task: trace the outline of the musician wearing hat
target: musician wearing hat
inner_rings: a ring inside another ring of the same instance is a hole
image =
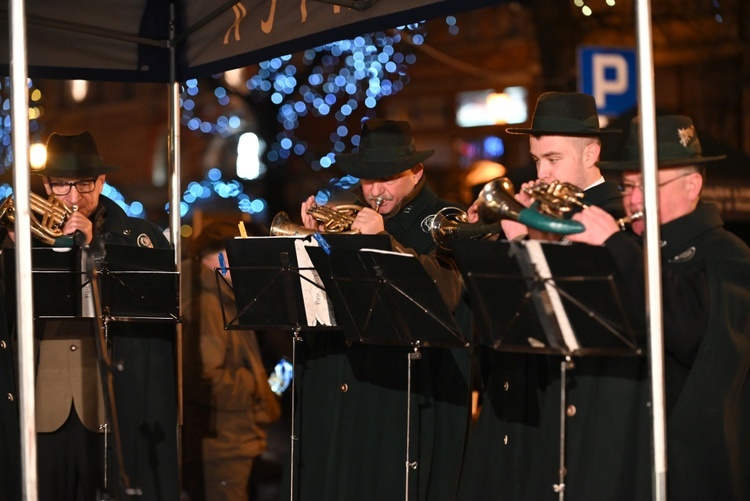
[[[479,348],[484,399],[477,424],[469,440],[459,496],[460,500],[489,499],[526,500],[531,499],[556,499],[561,488],[569,499],[603,499],[628,501],[650,497],[648,387],[646,377],[646,364],[642,357],[614,357],[592,356],[574,357],[571,369],[567,371],[565,387],[561,389],[560,356],[517,353]],[[509,128],[507,132],[528,135],[531,155],[536,163],[538,180],[523,185],[516,199],[528,206],[533,201],[523,190],[541,183],[569,182],[583,190],[583,202],[617,218],[623,216],[622,196],[615,181],[606,181],[597,165],[601,148],[601,136],[613,131],[600,128],[594,97],[579,93],[548,92],[540,96],[529,128]],[[510,219],[502,222],[506,238],[527,237],[549,239]],[[561,430],[560,406],[563,389],[567,405],[565,427]],[[561,480],[561,432],[565,433],[564,476]]]
[[[305,360],[301,378],[300,460],[296,464],[297,490],[303,498],[377,500],[403,498],[407,473],[409,477],[409,499],[450,499],[456,492],[466,429],[469,417],[468,349],[422,349],[421,359],[413,364],[412,409],[410,432],[410,457],[415,466],[405,472],[405,451],[407,435],[407,347],[345,343],[342,332],[307,333],[302,347]],[[428,185],[423,163],[434,153],[416,148],[408,122],[378,119],[370,119],[363,123],[358,151],[337,156],[336,163],[344,173],[359,178],[358,198],[363,205],[351,227],[365,234],[388,234],[394,250],[414,254],[437,281],[447,307],[452,311],[458,307],[461,290],[458,272],[435,256],[436,245],[429,232],[431,217],[442,208],[457,205],[440,198]],[[316,228],[318,223],[307,216],[307,209],[315,202],[311,196],[302,206],[302,215],[307,227]],[[459,308],[458,318],[466,312]]]
[[[530,128],[507,128],[508,133],[529,135],[530,154],[536,165],[537,180],[525,183],[521,186],[516,198],[527,207],[535,200],[526,191],[541,183],[548,185],[553,182],[568,183],[583,191],[583,204],[600,206],[618,218],[623,216],[621,198],[615,183],[605,180],[596,164],[600,156],[602,135],[622,132],[615,129],[601,128],[594,98],[582,93],[546,92],[538,98]],[[506,220],[501,223],[508,240],[528,233],[528,228],[514,221]],[[469,210],[470,221],[478,220],[476,203]]]
[[[46,500],[95,499],[102,488],[105,471],[103,430],[109,414],[105,412],[101,378],[94,336],[98,335],[98,324],[94,317],[58,320],[38,320],[35,329],[38,340],[36,380],[36,422],[38,453],[39,499]],[[110,493],[121,486],[120,465],[134,486],[142,490],[144,499],[155,499],[158,492],[165,500],[179,497],[175,430],[176,424],[176,400],[173,358],[174,327],[163,327],[167,324],[112,323],[108,332],[112,359],[118,361],[120,370],[114,372],[114,395],[118,414],[124,464],[113,462],[115,441],[109,436],[107,471]],[[74,236],[75,244],[101,250],[105,243],[132,246],[170,248],[158,227],[144,220],[130,217],[113,201],[102,195],[107,174],[116,169],[104,164],[91,133],[83,132],[70,135],[53,133],[48,139],[46,164],[40,172],[47,194],[53,194],[72,211],[62,229],[63,235]]]
[[[667,416],[667,491],[670,499],[750,500],[750,388],[750,289],[750,249],[740,238],[724,229],[718,206],[700,200],[705,170],[710,171],[710,163],[721,160],[724,156],[703,156],[695,125],[688,116],[673,115],[657,117],[658,209],[662,280],[666,412]],[[640,239],[633,239],[621,232],[611,216],[595,206],[573,216],[585,225],[587,231],[569,238],[573,241],[605,246],[615,258],[635,302],[640,324],[645,323],[644,274],[644,257]],[[625,210],[630,215],[654,209],[645,206],[639,152],[639,121],[634,119],[622,160],[599,163],[602,169],[620,173]],[[634,234],[641,235],[645,230],[643,219],[632,224]]]

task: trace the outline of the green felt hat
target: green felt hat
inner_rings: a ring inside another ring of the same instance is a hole
[[[79,178],[94,177],[116,170],[118,168],[104,165],[93,137],[89,132],[83,132],[78,134],[68,135],[53,133],[48,139],[46,147],[47,157],[44,168],[35,173],[50,177],[55,177],[71,179]]]
[[[607,133],[622,132],[616,129],[600,129],[599,124],[599,118],[594,98],[588,94],[577,93],[548,92],[541,95],[537,101],[530,128],[507,128],[506,132],[516,134],[568,136],[596,136]]]
[[[360,143],[358,149],[352,153],[336,155],[336,163],[344,173],[362,179],[384,179],[409,169],[429,158],[435,150],[420,151],[416,149],[409,122],[378,119],[370,119],[363,123]]]
[[[687,116],[677,115],[667,115],[657,117],[657,161],[659,169],[702,164],[723,159],[726,155],[704,157],[698,136],[691,118]],[[641,163],[640,154],[640,121],[637,116],[631,122],[630,131],[620,160],[598,162],[597,165],[604,170],[615,171],[640,170]]]

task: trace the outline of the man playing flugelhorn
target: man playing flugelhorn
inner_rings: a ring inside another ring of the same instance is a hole
[[[601,135],[620,131],[599,128],[598,115],[593,97],[587,94],[575,93],[548,92],[539,97],[530,128],[508,128],[507,132],[514,134],[529,134],[530,153],[536,165],[538,179],[522,184],[516,197],[524,206],[530,206],[534,200],[528,193],[529,189],[541,183],[561,182],[571,184],[582,189],[584,194],[583,204],[600,206],[617,218],[623,217],[622,198],[615,182],[605,180],[596,164],[601,152]],[[511,239],[530,233],[525,226],[509,219],[503,222],[503,228],[506,238]],[[469,217],[472,222],[478,219],[475,204],[469,209]]]
[[[404,498],[404,445],[406,425],[407,374],[405,361],[410,347],[348,344],[339,332],[311,332],[303,345],[307,356],[301,376],[304,383],[301,406],[301,451],[297,470],[299,491],[308,499],[350,499],[379,501]],[[437,282],[446,306],[452,310],[459,304],[461,290],[458,272],[452,269],[442,269],[434,254],[437,247],[429,232],[430,221],[441,208],[456,205],[438,197],[427,184],[423,162],[434,153],[416,149],[409,124],[402,121],[371,119],[363,124],[360,146],[355,153],[337,155],[336,163],[344,173],[360,179],[359,199],[366,206],[359,211],[351,227],[363,234],[385,233],[390,236],[393,250],[414,253]],[[416,386],[413,390],[420,400],[418,416],[411,424],[411,455],[415,466],[410,472],[410,499],[446,499],[456,492],[469,412],[468,349],[432,349],[422,351],[420,360],[413,368]],[[301,206],[302,220],[308,228],[318,229],[318,223],[307,212],[315,200],[311,197]]]
[[[114,437],[114,413],[105,411],[102,373],[99,369],[103,359],[95,341],[100,333],[96,318],[80,316],[68,318],[36,318],[34,327],[37,343],[36,360],[36,422],[38,459],[37,466],[40,500],[96,499],[104,496],[123,497],[124,478],[128,477],[131,487],[141,489],[143,499],[177,499],[179,495],[176,426],[176,396],[174,374],[174,327],[167,324],[135,322],[114,322],[108,327],[111,356],[119,366],[112,376],[114,402],[117,411],[122,460],[116,459],[116,441],[104,441],[105,429]],[[106,245],[169,249],[169,243],[156,225],[145,220],[128,216],[114,201],[102,194],[107,174],[117,169],[104,163],[91,132],[74,134],[51,133],[46,146],[47,156],[44,168],[36,173],[42,176],[47,195],[53,194],[71,211],[60,232],[64,235],[75,235],[75,245],[100,251]],[[14,233],[3,228],[0,237],[4,246],[13,247]],[[34,289],[40,297],[51,292]],[[93,295],[84,295],[82,302],[90,298],[93,309]],[[109,481],[104,491],[105,472]]]
[[[564,489],[571,499],[597,499],[620,500],[646,499],[650,496],[649,441],[644,426],[648,425],[647,394],[644,360],[636,357],[576,357],[565,388],[568,407],[566,423],[565,482],[560,486],[560,381],[558,357],[533,355],[488,350],[483,358],[483,405],[476,428],[470,441],[461,482],[460,500],[491,499],[525,500],[558,498],[553,486]],[[584,190],[583,204],[602,207],[616,218],[624,216],[621,196],[616,183],[605,181],[597,165],[601,149],[600,136],[613,131],[599,128],[599,118],[593,97],[579,93],[548,92],[540,96],[529,128],[509,128],[508,133],[529,134],[530,152],[536,164],[538,180],[524,184],[516,198],[526,206],[532,202],[526,190],[541,183],[569,183]],[[505,238],[545,238],[513,220],[502,220]],[[469,211],[471,219],[478,219],[476,202]]]

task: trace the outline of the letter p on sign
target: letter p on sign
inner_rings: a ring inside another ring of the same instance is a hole
[[[636,105],[637,95],[636,70],[636,57],[634,49],[594,47],[581,47],[579,51],[579,87],[582,92],[592,95],[595,99],[600,114],[610,116],[617,115]]]

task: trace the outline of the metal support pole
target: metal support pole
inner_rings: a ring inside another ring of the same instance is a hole
[[[295,418],[296,406],[296,373],[293,372],[291,384],[291,421],[290,444],[290,501],[294,501],[295,466],[294,465],[296,460],[295,455],[295,443],[300,439],[295,430],[296,422]],[[298,325],[294,331],[293,335],[292,356],[292,367],[295,372],[297,367],[296,360],[297,344],[303,339],[299,336],[301,329]]]
[[[21,429],[21,461],[23,481],[23,500],[34,501],[38,498],[35,412],[33,304],[31,249],[31,232],[27,230],[16,231],[16,291],[19,379],[18,383],[20,425]],[[11,103],[13,166],[13,182],[15,198],[15,228],[30,229],[30,195],[28,103],[25,5],[24,0],[10,0],[10,31],[11,61],[10,65],[11,83]]]
[[[565,480],[567,472],[566,459],[566,428],[567,406],[567,371],[575,367],[570,356],[565,356],[560,365],[560,386],[560,413],[559,417],[560,433],[559,458],[559,479],[558,484],[553,484],[553,490],[558,493],[558,500],[563,501],[565,497]]]
[[[636,7],[637,42],[638,56],[638,85],[640,126],[641,157],[645,211],[645,227],[644,240],[646,252],[646,286],[652,394],[653,440],[653,499],[659,501],[667,500],[666,477],[667,468],[666,453],[666,422],[664,388],[664,360],[661,273],[660,236],[658,213],[658,193],[655,108],[650,0],[638,0]]]

